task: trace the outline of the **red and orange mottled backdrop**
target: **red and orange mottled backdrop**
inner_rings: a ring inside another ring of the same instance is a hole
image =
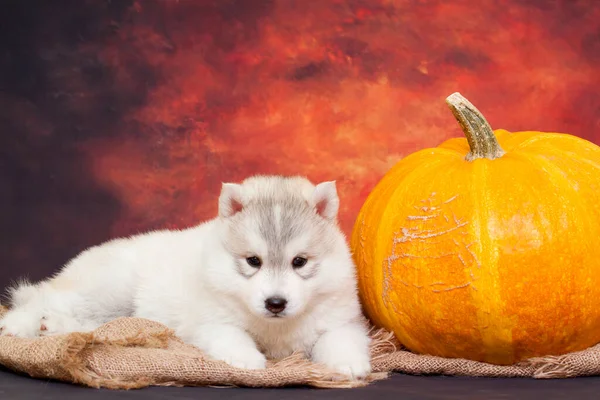
[[[214,215],[221,181],[238,181],[254,173],[304,174],[315,181],[337,179],[342,200],[341,223],[347,233],[369,190],[395,162],[412,152],[461,134],[443,100],[451,92],[460,91],[485,113],[493,127],[512,130],[529,129],[569,132],[600,144],[600,2],[593,0],[454,0],[147,0],[143,1],[115,0],[7,0],[0,13],[1,229],[0,285],[25,273],[35,280],[50,273],[81,249],[110,238],[153,228],[188,226]]]

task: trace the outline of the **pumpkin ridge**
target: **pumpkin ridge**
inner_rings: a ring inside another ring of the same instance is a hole
[[[533,169],[537,167],[536,163],[543,163],[547,169],[544,170],[547,172],[552,171],[552,173],[547,173],[546,177],[556,177],[556,180],[562,180],[561,188],[570,188],[570,191],[577,192],[578,190],[570,176],[570,174],[554,162],[554,160],[548,158],[547,155],[527,153],[515,153],[513,155],[531,164]],[[571,196],[566,196],[571,205],[579,209],[573,214],[578,215],[585,215],[589,207],[587,203],[587,198],[576,194]],[[589,163],[600,170],[600,165],[595,164],[590,160],[579,158],[577,161],[583,162],[590,161]],[[581,227],[581,224],[576,224],[576,226]],[[556,181],[551,181],[554,185]],[[572,162],[576,162],[574,159]]]
[[[389,202],[394,191],[393,187],[404,180],[407,161],[421,165],[426,165],[432,156],[430,152],[421,150],[404,158],[402,163],[398,163],[390,170],[394,172],[385,175],[373,189],[365,201],[365,204],[357,217],[356,227],[352,234],[352,246],[355,250],[353,257],[364,262],[368,259],[372,267],[358,275],[358,283],[363,306],[369,313],[373,321],[378,325],[384,325],[383,320],[389,317],[382,315],[383,310],[370,308],[374,298],[380,297],[381,293],[373,282],[373,277],[377,276],[383,279],[382,271],[379,270],[380,263],[377,257],[377,242],[365,246],[364,234],[378,236],[380,227],[385,221],[382,216],[386,208],[381,205]],[[443,152],[452,157],[456,156],[450,152]]]
[[[597,226],[592,224],[590,219],[578,217],[586,214],[591,206],[587,197],[578,194],[578,190],[574,185],[574,181],[567,171],[543,154],[523,153],[512,153],[512,156],[530,164],[532,170],[540,169],[540,164],[543,164],[544,178],[550,187],[559,187],[560,204],[565,205],[566,221],[574,221],[569,224],[569,233],[574,237],[600,237],[600,230]],[[584,332],[580,330],[571,334],[571,344],[567,345],[567,351],[579,351],[597,343],[589,340],[588,336],[593,336],[590,330]],[[560,304],[570,310],[570,318],[581,319],[586,319],[583,309],[569,306],[574,301],[569,297],[561,297]],[[563,285],[579,280],[572,278],[578,272],[568,268],[564,268],[564,273],[561,279]],[[547,329],[555,330],[566,329],[562,321],[557,321],[554,326],[548,324]],[[583,248],[579,253],[586,254],[591,250]],[[588,243],[576,241],[576,247]],[[575,243],[573,239],[565,241],[567,243]],[[566,293],[572,293],[574,289],[563,291]],[[588,263],[589,267],[592,268],[593,263]],[[545,268],[545,266],[537,266],[537,268]],[[563,331],[562,336],[568,336]],[[551,319],[545,323],[550,324]],[[564,193],[570,190],[570,194]],[[559,242],[558,238],[553,242]],[[568,162],[572,160],[564,159]]]
[[[421,156],[426,155],[435,157],[436,156],[443,156],[456,157],[462,161],[465,156],[464,152],[460,151],[457,149],[442,147],[438,146],[419,150],[406,156],[401,160],[411,159],[415,156]]]
[[[563,148],[558,147],[559,143],[554,143],[554,141],[550,141],[547,145],[554,151],[558,154],[561,154],[562,156],[567,155],[575,161],[590,165],[596,169],[600,170],[600,153],[599,155],[599,159],[598,161],[588,158],[584,158],[579,154],[572,151],[561,149]],[[532,153],[522,151],[526,149],[519,149],[519,151],[515,153],[528,155]],[[538,154],[538,156],[543,157],[548,161],[553,162],[547,155],[543,154]],[[550,137],[553,139],[556,137]]]
[[[533,170],[537,167],[536,163],[543,163],[545,167],[544,171],[548,174],[545,175],[555,176],[562,181],[560,187],[569,187],[573,190],[575,190],[573,186],[574,183],[566,170],[556,164],[556,162],[545,154],[537,154],[521,151],[516,151],[511,154],[512,159],[518,159],[531,165]],[[582,162],[590,165],[600,170],[600,165],[591,160],[578,158],[577,160],[572,160],[572,162]],[[580,196],[570,196],[570,198],[576,198],[581,201],[586,200]],[[560,150],[563,154],[568,153],[563,150]],[[574,157],[577,154],[571,153]]]
[[[537,134],[517,144],[513,149],[513,151],[526,150],[529,145],[535,144],[539,142],[545,142],[549,139],[552,139],[557,134],[542,132],[534,132]],[[519,131],[514,133],[520,133]]]
[[[515,356],[512,347],[512,333],[504,328],[513,324],[504,314],[503,309],[501,289],[497,284],[499,273],[499,258],[496,252],[485,250],[494,248],[493,240],[488,227],[484,225],[483,221],[489,221],[491,212],[495,207],[491,204],[501,199],[494,199],[489,194],[489,168],[491,163],[486,160],[477,160],[472,162],[471,181],[472,186],[471,195],[473,204],[471,224],[471,231],[478,246],[476,253],[480,264],[487,266],[484,270],[471,270],[473,281],[477,281],[478,285],[485,287],[486,291],[473,291],[471,295],[472,301],[476,303],[478,328],[485,353],[485,361],[499,363],[495,354],[500,353],[502,359],[511,359]]]
[[[526,141],[532,137],[538,134],[538,132],[532,131],[521,131],[511,132],[501,128],[495,130],[495,133],[498,139],[498,140],[506,151],[508,153],[516,150],[522,142]]]
[[[381,309],[373,309],[371,305],[374,297],[380,296],[377,289],[377,285],[373,284],[380,279],[373,279],[376,275],[378,278],[381,274],[378,269],[379,263],[376,258],[377,254],[377,247],[375,243],[365,243],[365,231],[372,231],[376,236],[383,221],[381,217],[381,207],[379,203],[389,201],[392,189],[397,181],[396,174],[402,174],[404,168],[402,163],[397,163],[391,170],[394,174],[386,174],[380,181],[371,191],[357,217],[356,227],[353,231],[352,237],[353,257],[362,260],[369,260],[372,267],[358,275],[358,285],[360,289],[361,302],[363,306],[368,312],[375,324],[381,326],[386,325],[383,321],[384,317]],[[367,220],[372,222],[367,224]]]
[[[375,243],[366,244],[364,238],[365,230],[370,230],[378,234],[382,221],[380,214],[377,218],[372,215],[380,209],[377,203],[382,201],[382,199],[388,200],[391,194],[385,193],[393,187],[393,184],[385,185],[390,181],[396,181],[395,175],[391,174],[385,176],[373,189],[365,202],[368,206],[362,209],[357,218],[357,224],[361,223],[353,233],[353,248],[359,250],[352,253],[354,257],[358,256],[362,260],[370,260],[372,268],[358,275],[358,284],[361,289],[359,293],[361,297],[361,302],[364,308],[368,310],[372,320],[378,325],[382,326],[386,324],[383,322],[382,309],[372,309],[371,305],[374,297],[380,296],[374,283],[380,280],[371,278],[382,275],[378,269],[379,263],[376,258],[377,250]],[[396,172],[400,169],[401,164],[396,164],[393,170]],[[366,220],[372,221],[367,225]]]
[[[388,230],[390,226],[387,221],[395,220],[394,214],[396,205],[399,199],[410,198],[407,192],[410,188],[424,178],[432,175],[436,169],[443,168],[443,164],[453,164],[455,161],[454,156],[449,159],[444,158],[440,159],[434,159],[427,163],[421,165],[421,168],[412,170],[406,174],[399,180],[395,182],[395,186],[388,199],[388,206],[383,209],[376,233],[376,237],[392,237],[395,241],[401,233]],[[394,265],[403,258],[402,254],[396,254],[395,249],[395,243],[384,243],[379,240],[373,258],[381,272],[382,282],[381,291],[377,293],[378,297],[382,298],[385,306],[383,309],[386,313],[386,319],[391,326],[397,326],[404,334],[400,336],[411,337],[403,327],[400,312],[393,307],[397,300],[394,297],[396,293],[389,285],[393,275]]]
[[[600,161],[598,162],[595,161],[588,158],[581,158],[579,154],[573,152],[567,151],[562,151],[563,153],[573,157],[576,160],[582,163],[590,165],[596,169],[600,170]],[[547,157],[544,158],[548,159]]]

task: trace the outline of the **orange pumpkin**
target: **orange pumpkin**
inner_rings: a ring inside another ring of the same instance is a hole
[[[481,113],[460,94],[454,93],[446,101],[467,137],[447,140],[438,147],[417,152],[399,161],[383,178],[369,195],[356,220],[351,242],[358,273],[360,296],[366,313],[375,324],[392,331],[407,348],[415,352],[448,357],[456,357],[498,364],[511,364],[530,357],[561,354],[586,348],[600,342],[600,168],[600,147],[580,138],[558,133],[493,131]]]

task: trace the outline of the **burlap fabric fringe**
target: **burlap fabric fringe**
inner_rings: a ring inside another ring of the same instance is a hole
[[[65,335],[32,339],[9,337],[0,337],[0,364],[12,370],[38,378],[60,380],[97,388],[124,389],[140,388],[152,385],[165,386],[222,386],[277,387],[295,385],[305,385],[323,388],[347,388],[361,386],[388,376],[388,372],[394,371],[410,374],[435,374],[492,377],[562,378],[579,376],[600,375],[600,345],[587,350],[556,357],[534,359],[512,366],[498,366],[461,359],[446,359],[438,357],[418,355],[403,350],[390,332],[372,329],[373,342],[371,349],[374,373],[365,381],[360,382],[350,381],[320,365],[312,363],[298,353],[280,361],[270,362],[266,370],[245,370],[232,367],[224,363],[207,359],[196,347],[185,344],[163,325],[147,320],[135,318],[122,318],[111,322],[90,333],[74,333]],[[0,315],[6,310],[0,308]]]

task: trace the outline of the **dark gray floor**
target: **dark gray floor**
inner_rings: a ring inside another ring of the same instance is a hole
[[[373,384],[367,388],[339,390],[326,390],[299,388],[273,389],[203,388],[164,388],[156,387],[131,391],[115,391],[84,388],[62,383],[43,381],[17,375],[0,367],[0,400],[67,400],[76,399],[97,400],[120,399],[143,400],[166,399],[200,399],[204,400],[221,399],[242,399],[253,398],[262,400],[301,399],[334,399],[349,400],[360,399],[379,400],[383,399],[406,400],[460,399],[465,400],[534,399],[544,400],[565,399],[600,399],[600,377],[558,380],[507,379],[462,378],[458,377],[422,377],[394,374],[390,379]]]

